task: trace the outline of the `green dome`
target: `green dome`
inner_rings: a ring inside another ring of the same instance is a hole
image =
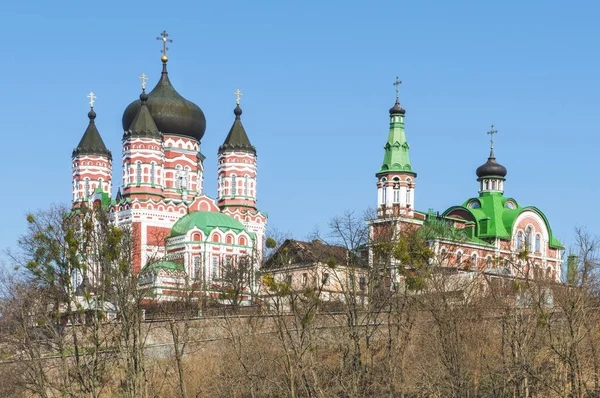
[[[228,215],[217,212],[199,211],[186,214],[175,223],[171,230],[170,237],[183,236],[196,227],[201,230],[208,236],[214,229],[218,229],[223,232],[233,230],[236,234],[246,230],[244,227],[239,221]]]

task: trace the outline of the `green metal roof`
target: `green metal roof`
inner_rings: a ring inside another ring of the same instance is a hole
[[[156,273],[160,271],[160,270],[172,272],[184,272],[184,265],[180,263],[171,261],[155,261],[150,263],[146,264],[140,273],[143,274]]]
[[[181,236],[185,235],[194,228],[197,228],[201,230],[207,235],[216,228],[224,232],[227,231],[232,230],[237,233],[239,233],[245,230],[244,226],[239,221],[228,215],[217,212],[199,211],[189,213],[179,219],[174,225],[171,230],[170,237]]]
[[[404,125],[404,115],[395,114],[390,117],[390,126],[387,143],[383,146],[385,151],[383,163],[379,173],[384,173],[392,171],[415,173],[413,172],[409,157],[409,145],[406,140]]]
[[[549,245],[554,248],[564,248],[564,246],[554,237],[548,221],[545,215],[538,209],[531,206],[525,207],[521,207],[515,199],[505,197],[500,193],[483,193],[479,197],[466,200],[461,206],[454,206],[446,210],[443,215],[446,216],[455,210],[461,209],[471,214],[476,223],[476,233],[475,237],[479,239],[498,239],[511,240],[514,222],[521,213],[527,210],[533,211],[543,219],[549,234]],[[514,203],[514,209],[505,207],[508,201]],[[480,207],[476,207],[468,206],[477,201]]]

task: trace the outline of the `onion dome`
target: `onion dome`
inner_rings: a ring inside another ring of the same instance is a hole
[[[476,172],[477,178],[492,177],[500,177],[504,178],[507,173],[507,169],[503,166],[501,164],[497,163],[494,154],[493,149],[492,149],[489,157],[486,163],[477,168]]]
[[[95,124],[96,114],[92,106],[88,114],[89,124],[80,141],[77,147],[73,150],[72,155],[73,157],[83,155],[94,155],[105,156],[112,160],[112,154],[106,147],[99,133]]]
[[[395,114],[404,115],[405,113],[405,109],[401,107],[399,101],[397,97],[394,105],[389,111],[390,115],[397,115]]]
[[[163,67],[161,77],[159,81],[152,91],[148,95],[147,106],[158,130],[164,135],[172,134],[186,136],[196,139],[200,141],[205,132],[206,126],[206,120],[203,111],[194,103],[185,99],[174,89],[169,79],[166,64],[167,60],[166,56],[163,56]],[[141,106],[141,100],[136,100],[129,105],[124,112],[122,119],[122,124],[124,132],[131,127],[133,121],[140,110]]]
[[[226,151],[236,151],[256,154],[256,150],[254,146],[252,146],[241,122],[241,118],[242,110],[238,103],[234,110],[235,120],[223,144],[219,148],[218,152],[222,153]]]
[[[144,88],[140,96],[140,108],[131,125],[124,135],[124,139],[131,137],[147,137],[160,139],[162,136],[157,127],[152,117],[148,108],[147,103],[149,97]]]

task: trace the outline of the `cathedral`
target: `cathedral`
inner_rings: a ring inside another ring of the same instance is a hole
[[[430,239],[429,244],[433,249],[440,266],[456,268],[460,271],[482,271],[488,274],[510,277],[544,279],[559,282],[561,278],[563,246],[554,236],[548,220],[544,213],[534,206],[522,206],[513,198],[504,195],[507,169],[496,161],[493,136],[497,133],[493,125],[488,133],[491,137],[490,152],[486,162],[476,169],[478,195],[467,199],[462,204],[450,207],[441,214],[417,211],[415,205],[416,173],[411,164],[405,128],[405,110],[399,103],[398,86],[401,82],[396,78],[396,101],[389,113],[390,121],[387,141],[384,145],[384,155],[382,165],[376,174],[377,182],[377,219],[370,222],[371,236],[378,236],[388,225],[419,227],[429,224],[444,225],[444,233]]]
[[[206,127],[205,115],[199,106],[181,96],[169,81],[167,49],[168,35],[164,30],[157,39],[162,41],[163,48],[161,76],[154,88],[146,94],[146,76],[142,73],[142,90],[139,98],[127,105],[122,117],[122,178],[116,196],[112,197],[112,152],[107,149],[95,124],[94,94],[90,92],[89,124],[72,155],[72,202],[74,210],[85,204],[99,201],[107,208],[114,223],[130,230],[133,238],[132,269],[139,277],[140,285],[148,289],[150,295],[158,299],[168,299],[178,296],[185,281],[191,279],[206,294],[217,296],[223,286],[226,270],[244,262],[256,270],[262,260],[267,214],[257,209],[257,150],[250,142],[241,120],[240,91],[236,90],[237,98],[232,127],[217,152],[217,165],[218,194],[216,199],[206,196],[203,189],[205,156],[201,152],[201,143]]]

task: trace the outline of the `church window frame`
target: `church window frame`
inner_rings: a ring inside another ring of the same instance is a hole
[[[182,184],[182,188],[186,190],[188,190],[190,189],[190,185],[189,176],[191,169],[189,166],[185,166],[183,171]]]
[[[138,185],[141,184],[142,180],[142,165],[141,161],[137,161],[136,164],[136,182]]]
[[[458,267],[462,266],[462,260],[463,252],[460,250],[458,250],[456,254],[456,263]]]
[[[406,191],[406,204],[409,205],[411,204],[411,190],[409,187]]]
[[[178,191],[179,190],[182,188],[182,181],[183,175],[182,166],[180,165],[176,165],[175,182],[175,187]]]
[[[211,261],[211,276],[213,280],[218,279],[219,277],[219,256],[212,256]]]
[[[231,177],[231,196],[235,197],[236,195],[237,197],[237,178],[236,174],[232,174]]]
[[[87,178],[87,176],[84,180],[84,196],[86,199],[89,198],[90,194],[90,178]]]
[[[248,196],[249,178],[248,174],[247,176],[246,174],[244,177],[244,185],[243,192],[244,196]]]
[[[492,180],[492,190],[496,190],[497,188],[497,182],[496,180]]]
[[[535,247],[535,252],[538,253],[541,251],[541,237],[539,233],[535,235],[535,244],[534,249]]]
[[[486,266],[487,268],[491,268],[492,264],[492,257],[488,255],[486,258]]]
[[[440,260],[442,263],[445,262],[448,256],[448,254],[446,248],[442,248],[440,252]]]
[[[471,256],[471,265],[472,267],[476,267],[477,265],[477,253],[473,253]]]
[[[385,205],[386,204],[387,188],[384,181],[384,184],[382,186],[382,193],[381,204]]]
[[[522,250],[523,248],[523,231],[520,230],[517,232],[516,245],[517,250]]]
[[[532,250],[532,239],[533,229],[531,226],[527,226],[526,230],[525,231],[525,247],[527,251],[531,252]]]
[[[155,162],[153,162],[151,163],[150,174],[150,182],[153,186],[155,183],[155,172],[156,174],[155,166],[156,168]]]

